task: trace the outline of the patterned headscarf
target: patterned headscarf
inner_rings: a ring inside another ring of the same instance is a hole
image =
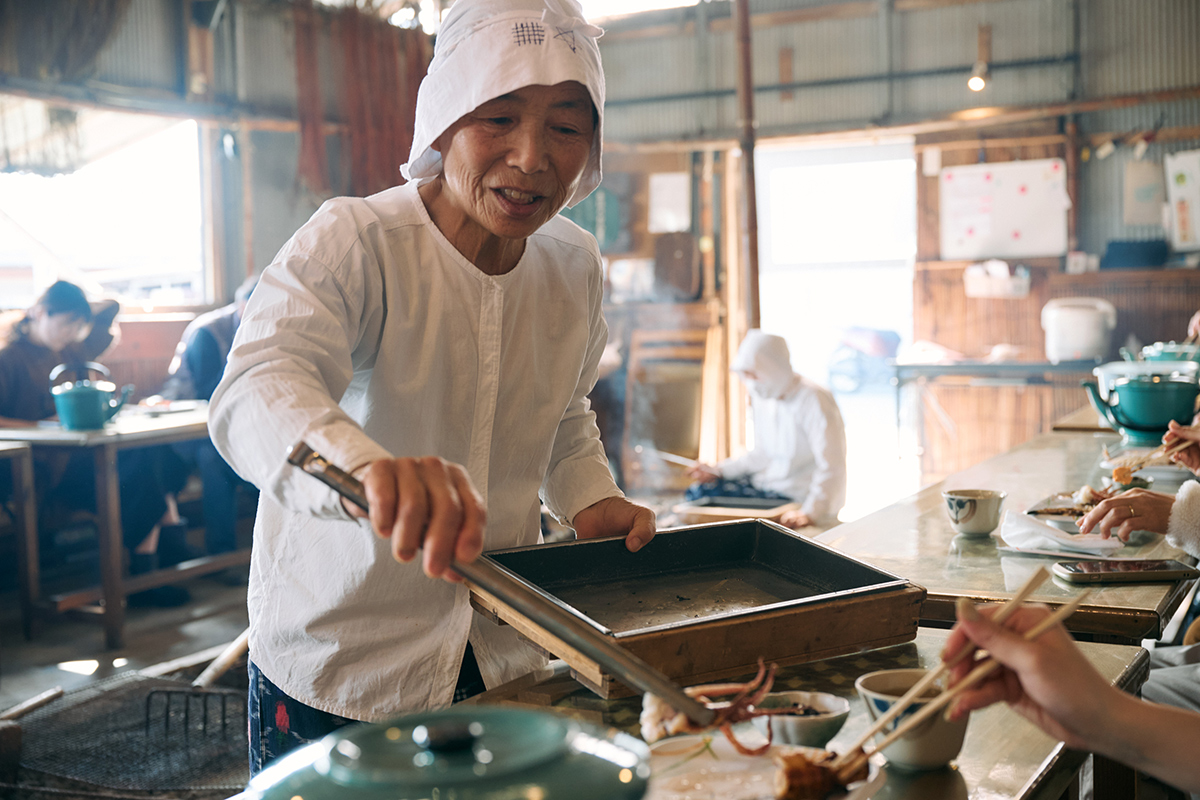
[[[599,116],[589,157],[577,189],[567,203],[572,207],[589,195],[600,183],[602,130],[605,83],[596,40],[603,32],[585,21],[581,6],[574,0],[456,0],[443,21],[436,42],[434,56],[418,92],[414,138],[409,160],[400,170],[408,180],[437,176],[442,170],[441,154],[430,145],[458,119],[494,98],[530,85],[553,85],[573,79],[586,87]]]

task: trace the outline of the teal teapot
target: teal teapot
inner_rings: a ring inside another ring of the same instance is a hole
[[[71,430],[94,430],[102,428],[107,421],[113,417],[129,398],[135,387],[131,384],[125,386],[117,397],[115,384],[108,380],[93,380],[93,374],[109,379],[110,373],[106,367],[94,361],[80,364],[60,364],[50,372],[51,392],[62,427]],[[56,380],[66,372],[74,373],[76,380],[55,385]]]
[[[504,706],[461,705],[442,710],[415,714],[384,723],[350,725],[282,757],[252,779],[244,791],[230,800],[422,800],[433,798],[468,800],[636,800],[645,794],[650,776],[649,747],[633,736],[548,712]]]
[[[1135,375],[1117,379],[1110,386],[1107,397],[1103,399],[1095,382],[1083,382],[1084,386],[1094,407],[1123,438],[1123,443],[1132,446],[1155,446],[1159,444],[1172,419],[1184,425],[1190,424],[1196,409],[1196,401],[1200,391],[1196,375]]]

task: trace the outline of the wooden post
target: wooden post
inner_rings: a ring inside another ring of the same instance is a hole
[[[93,448],[97,515],[99,519],[98,531],[104,623],[106,647],[111,650],[123,647],[123,627],[125,619],[125,591],[123,586],[122,565],[123,548],[116,447],[114,443],[108,442]]]
[[[739,143],[742,153],[742,186],[744,194],[741,233],[743,245],[741,249],[745,260],[746,314],[747,328],[756,328],[760,326],[756,193],[754,157],[756,123],[754,111],[750,14],[747,0],[734,0],[738,57],[738,72],[737,93],[739,109],[740,134]]]

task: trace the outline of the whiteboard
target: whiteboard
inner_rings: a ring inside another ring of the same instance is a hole
[[[939,175],[941,257],[946,260],[1056,256],[1065,255],[1068,249],[1067,214],[1070,202],[1066,187],[1065,161],[1056,159],[987,163],[943,168]]]

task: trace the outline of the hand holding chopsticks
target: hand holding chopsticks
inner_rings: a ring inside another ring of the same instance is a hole
[[[951,668],[974,654],[977,648],[969,642],[952,656],[944,659],[937,669],[931,670],[854,741],[843,755],[836,759],[833,766],[838,769],[852,761],[870,739],[882,730],[904,711],[931,686],[948,673]],[[1000,625],[1022,605],[1032,592],[1045,581],[1049,574],[1045,567],[1039,567],[1037,571],[1013,597],[1003,605],[993,618]]]
[[[860,748],[873,736],[879,733],[893,720],[902,714],[915,699],[920,697],[927,688],[954,666],[971,657],[976,651],[976,646],[968,641],[957,652],[947,655],[939,668],[931,671],[858,739],[851,748],[833,762],[833,766],[840,774],[848,777],[859,770],[870,755]],[[957,684],[927,703],[918,711],[898,724],[871,752],[881,751],[909,732],[1002,666],[995,659],[988,658],[981,661]],[[993,622],[1002,623],[1020,608],[1024,601],[1047,577],[1046,569],[1040,568],[1012,598],[992,616]],[[1090,593],[1084,591],[1025,633],[1024,638],[1030,642],[1073,613]],[[971,603],[964,598],[960,602]]]

